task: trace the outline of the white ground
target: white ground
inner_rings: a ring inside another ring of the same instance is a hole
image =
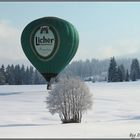
[[[61,124],[59,117],[56,115],[52,116],[47,110],[45,101],[47,96],[46,85],[22,86],[0,86],[0,138],[132,138],[133,135],[137,138],[140,138],[140,82],[131,82],[125,83],[87,83],[90,89],[93,94],[93,98],[94,102],[92,110],[87,111],[83,116],[82,123],[78,124]]]

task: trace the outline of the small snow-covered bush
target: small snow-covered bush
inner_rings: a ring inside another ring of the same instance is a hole
[[[89,91],[88,87],[86,86],[84,82],[83,83],[80,79],[72,78],[62,78],[64,79],[60,79],[60,80],[51,92],[50,92],[46,102],[47,102],[47,106],[51,114],[53,114],[58,113],[62,122],[65,123],[80,123],[82,118],[82,114],[87,110],[91,108],[93,102],[92,95]]]

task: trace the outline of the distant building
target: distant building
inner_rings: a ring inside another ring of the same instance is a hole
[[[85,76],[84,81],[88,81],[97,82],[107,81],[107,72],[103,72],[99,75],[97,75],[86,77]]]

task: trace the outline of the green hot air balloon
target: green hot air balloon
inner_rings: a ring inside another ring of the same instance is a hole
[[[21,37],[21,42],[23,50],[25,54],[30,61],[43,76],[46,80],[48,82],[48,86],[47,89],[51,88],[50,87],[50,82],[51,78],[56,77],[60,72],[60,71],[64,69],[67,64],[69,64],[69,63],[74,56],[77,50],[79,42],[79,36],[77,31],[75,27],[69,22],[59,18],[55,17],[45,17],[33,21],[26,26],[23,31]]]

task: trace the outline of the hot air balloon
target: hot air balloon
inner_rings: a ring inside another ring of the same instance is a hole
[[[21,40],[22,48],[25,54],[29,60],[35,67],[43,76],[46,80],[48,83],[47,89],[50,89],[50,82],[51,78],[55,77],[67,66],[74,56],[78,48],[79,40],[79,36],[77,31],[75,27],[69,22],[65,20],[55,17],[44,17],[33,21],[26,26],[23,31],[21,36]]]

